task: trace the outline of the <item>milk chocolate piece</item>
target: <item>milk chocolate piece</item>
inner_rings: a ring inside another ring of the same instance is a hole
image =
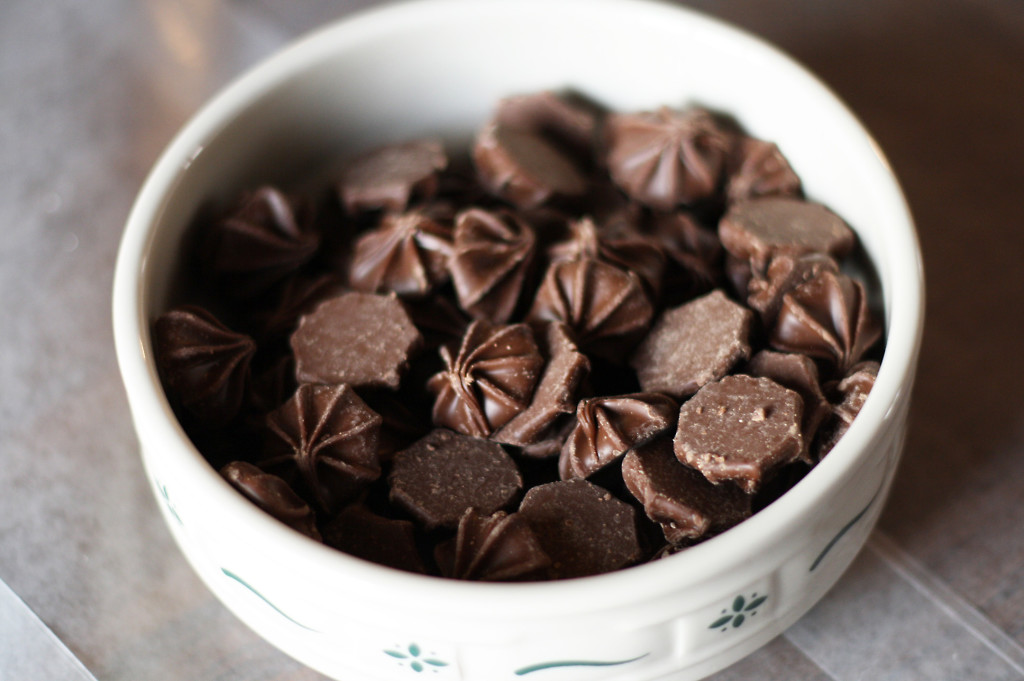
[[[434,394],[433,421],[435,425],[451,428],[465,434],[483,438],[507,423],[530,405],[535,386],[540,377],[544,362],[530,328],[524,324],[494,325],[484,321],[475,321],[468,327],[457,355],[453,357],[446,346],[439,349],[447,369],[429,379],[428,387]]]
[[[751,261],[755,269],[763,271],[769,261],[777,255],[786,254],[798,256],[810,253],[821,253],[840,258],[852,251],[855,235],[842,219],[823,205],[789,197],[764,197],[734,203],[719,222],[719,236],[724,247],[737,258]]]
[[[611,359],[619,359],[634,346],[647,330],[653,315],[653,308],[641,280],[637,274],[589,257],[582,257],[576,260],[551,263],[527,317],[531,321],[561,321],[572,330],[573,336],[583,352]]]
[[[390,487],[389,497],[392,502],[409,513],[428,530],[440,527],[455,528],[468,508],[472,508],[485,515],[507,508],[517,497],[522,487],[522,480],[514,462],[498,443],[442,429],[436,429],[394,457],[388,480]]]
[[[247,193],[225,218],[213,224],[203,238],[204,264],[218,291],[234,298],[250,298],[265,291],[305,264],[315,255],[320,244],[320,236],[312,225],[312,212],[301,199],[287,196],[276,188],[265,186],[251,193]]]
[[[450,264],[451,277],[461,307],[472,316],[502,324],[510,318],[515,310],[535,250],[535,235],[530,227],[512,214],[504,211],[494,212],[473,208],[464,211],[457,216],[454,233],[454,251]]]
[[[384,215],[377,228],[362,234],[354,244],[354,255],[349,271],[349,283],[354,289],[366,292],[381,292],[392,291],[400,295],[421,296],[431,291],[448,279],[447,265],[453,250],[452,228],[441,224],[420,211],[409,211],[404,213]]]
[[[349,292],[322,302],[310,314],[304,315],[290,341],[296,360],[296,378],[301,383],[348,384],[354,387],[380,387],[397,388],[411,352],[418,346],[422,339],[402,305],[394,295]]]
[[[437,547],[435,557],[443,575],[451,578],[481,581],[508,581],[544,575],[542,571],[550,565],[550,559],[543,550],[530,525],[516,513],[510,514],[500,511],[488,516],[479,513],[473,509],[468,509],[460,520],[455,538]]]
[[[527,454],[535,456],[556,453],[561,446],[564,423],[575,410],[580,387],[589,372],[590,363],[586,356],[580,353],[569,336],[567,326],[557,322],[546,323],[536,336],[545,363],[544,368],[529,405],[492,434],[491,438],[499,442],[525,448]],[[542,446],[548,442],[552,443],[550,447]]]
[[[564,479],[587,477],[621,457],[632,449],[645,443],[665,431],[675,427],[678,414],[678,405],[673,399],[658,393],[634,393],[627,395],[589,398],[581,401],[576,409],[576,424],[562,448],[559,462],[560,476]]]
[[[348,385],[324,385],[302,384],[285,404],[268,415],[266,421],[269,434],[266,456],[257,463],[264,470],[279,475],[295,487],[300,486],[311,495],[318,509],[332,513],[381,475],[377,449],[381,417],[370,409]]]
[[[674,448],[677,458],[683,463],[699,470],[712,484],[731,480],[749,493],[755,492],[769,471],[797,459],[804,450],[800,426],[803,412],[802,400],[797,393],[781,386],[770,379],[739,375],[732,375],[705,386],[681,406]]]
[[[256,351],[256,345],[250,337],[230,330],[210,312],[197,306],[185,305],[166,311],[154,323],[154,346],[156,363],[171,395],[193,416],[203,423],[211,425],[225,424],[238,413],[249,377],[251,360]]]
[[[769,329],[773,327],[785,295],[802,284],[824,271],[839,272],[839,264],[830,256],[818,253],[812,253],[797,256],[789,254],[782,254],[771,259],[764,273],[751,271],[749,280],[746,286],[748,305],[758,312],[764,326]]]
[[[664,312],[635,351],[630,362],[635,369],[642,389],[647,392],[659,392],[679,398],[693,394],[702,386],[725,376],[738,361],[748,358],[751,350],[748,341],[753,314],[742,306],[729,300],[722,290],[717,290],[683,305]]]
[[[380,147],[361,154],[350,162],[342,174],[338,187],[339,194],[343,204],[349,213],[380,209],[392,212],[402,212],[413,198],[430,198],[436,193],[438,185],[438,173],[447,167],[448,161],[441,143],[436,140],[425,139]]]
[[[712,198],[719,189],[731,141],[706,110],[694,108],[678,112],[662,106],[658,111],[633,114],[613,114],[607,117],[604,132],[607,149],[607,165],[612,178],[630,197],[651,207],[662,210],[670,210],[681,204],[690,204]]]
[[[769,378],[777,383],[798,393],[803,400],[803,415],[801,426],[804,448],[800,457],[808,463],[812,462],[810,448],[818,428],[831,411],[831,407],[821,388],[817,366],[809,357],[796,353],[782,353],[769,350],[762,350],[749,361],[747,372],[752,376]]]
[[[494,194],[503,198],[520,208],[533,208],[556,197],[578,197],[586,192],[586,180],[572,160],[538,134],[491,122],[478,133],[473,149],[473,157],[481,183]]]
[[[732,483],[712,484],[697,470],[680,462],[675,456],[671,438],[659,438],[648,444],[637,448],[625,455],[622,464],[622,477],[628,489],[643,505],[648,518],[660,525],[666,539],[676,545],[722,531],[749,517],[751,513],[751,497]]]
[[[788,161],[774,143],[742,135],[734,145],[730,161],[725,192],[727,201],[731,203],[763,196],[791,196],[798,197],[803,193],[800,179],[790,166]]]
[[[316,517],[309,505],[280,477],[267,473],[250,463],[239,460],[228,464],[220,470],[220,474],[234,488],[263,511],[297,531],[320,542],[321,536],[316,526]]]
[[[588,216],[569,222],[571,238],[556,244],[547,250],[551,261],[571,261],[588,258],[602,261],[628,272],[634,272],[642,279],[649,294],[655,297],[660,290],[666,262],[665,254],[655,243],[636,234],[617,234],[608,230],[600,231],[594,221]]]
[[[387,518],[374,513],[360,503],[345,507],[324,529],[324,541],[327,545],[359,558],[397,569],[424,574],[426,570],[417,548],[413,523],[407,520]]]
[[[552,562],[547,575],[554,580],[599,574],[626,567],[640,560],[642,554],[636,529],[636,519],[633,507],[617,499],[608,491],[583,479],[576,479],[539,485],[529,490],[521,503],[519,513],[529,524]]]
[[[824,361],[834,367],[839,375],[845,374],[881,336],[881,326],[868,307],[864,285],[845,274],[824,270],[784,296],[775,324],[770,333],[769,342],[774,349],[792,352],[800,352]]]
[[[494,121],[504,127],[529,131],[540,134],[545,140],[564,151],[570,152],[574,159],[588,160],[592,154],[597,122],[597,113],[593,108],[568,96],[549,91],[509,96],[499,101],[493,117]]]

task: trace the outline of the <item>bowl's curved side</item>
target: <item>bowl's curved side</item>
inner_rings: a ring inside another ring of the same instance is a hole
[[[291,655],[335,678],[400,678],[410,670],[425,669],[453,678],[498,680],[539,673],[557,679],[649,678],[684,669],[696,679],[755,649],[797,619],[836,581],[864,542],[880,510],[897,464],[923,322],[921,258],[911,220],[895,178],[869,136],[841,102],[802,68],[756,38],[690,11],[655,2],[588,0],[492,2],[438,0],[379,9],[316,32],[245,75],[204,108],[171,143],[144,184],[126,225],[115,276],[114,323],[118,357],[149,477],[172,532],[203,580],[243,621]],[[730,113],[753,134],[777,141],[804,179],[809,195],[833,207],[856,228],[881,280],[889,341],[876,386],[857,421],[833,452],[794,489],[759,515],[714,539],[668,559],[599,577],[552,584],[506,585],[468,584],[404,574],[346,556],[299,536],[257,510],[220,479],[188,441],[163,395],[151,356],[148,323],[166,305],[184,231],[207,202],[225,200],[260,182],[287,183],[370,145],[436,133],[455,143],[465,140],[500,95],[570,86],[615,109],[632,110],[695,102]]]

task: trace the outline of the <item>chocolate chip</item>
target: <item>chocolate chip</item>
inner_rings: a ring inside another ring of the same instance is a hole
[[[242,461],[228,463],[219,473],[235,489],[261,509],[273,517],[310,538],[320,541],[321,536],[316,526],[316,517],[309,505],[281,478],[263,471],[255,465]]]
[[[515,464],[498,443],[438,428],[394,456],[389,479],[391,501],[408,512],[427,529],[442,527],[455,528],[468,507],[487,515],[508,507],[518,495],[522,486],[522,480]]]
[[[638,561],[642,556],[635,525],[635,513],[632,507],[616,498],[608,491],[583,479],[542,484],[529,490],[522,501],[519,513],[530,525],[552,562],[548,570],[550,579],[571,578],[603,573],[625,567]]]
[[[418,552],[413,523],[407,520],[387,518],[376,514],[360,504],[353,504],[342,510],[324,529],[324,543],[354,556],[389,567],[417,573],[425,573],[426,569]]]
[[[299,382],[397,388],[411,351],[421,342],[420,334],[395,296],[350,292],[325,301],[301,318],[299,326],[291,338],[291,344],[296,360],[296,377]]]
[[[678,429],[674,441],[674,450],[680,461],[699,470],[711,483],[733,481],[749,493],[755,492],[768,472],[799,457],[804,447],[800,428],[803,407],[800,395],[766,378],[758,378],[742,375],[732,375],[705,386],[681,406]]]
[[[413,197],[431,198],[438,188],[438,173],[447,166],[448,160],[441,143],[435,140],[417,140],[405,143],[383,146],[360,155],[349,162],[341,177],[338,188],[343,204],[350,213],[379,209],[390,211],[403,211]]]
[[[731,300],[719,289],[676,308],[665,311],[652,327],[631,358],[630,364],[635,368],[642,388],[647,392],[661,392],[679,398],[694,394],[701,386],[725,376],[736,363],[750,356],[750,348],[748,339],[753,315],[749,310]]]
[[[468,509],[460,520],[455,538],[439,545],[435,551],[435,557],[443,575],[459,579],[483,581],[506,581],[543,576],[543,570],[550,565],[550,559],[541,547],[530,525],[518,514],[509,514],[499,511],[489,516],[482,515],[473,509]]]

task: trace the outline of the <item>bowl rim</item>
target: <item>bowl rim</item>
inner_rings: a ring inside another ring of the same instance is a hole
[[[295,562],[344,578],[357,589],[376,588],[381,598],[409,607],[414,602],[427,609],[467,616],[492,616],[513,619],[589,611],[657,598],[685,574],[687,583],[714,578],[748,556],[752,547],[767,549],[791,523],[838,487],[873,439],[872,427],[886,421],[909,396],[923,329],[924,281],[920,247],[909,208],[889,163],[867,130],[832,90],[796,60],[768,42],[740,28],[688,8],[655,0],[496,0],[407,0],[359,11],[310,32],[250,68],[211,98],[180,130],[155,162],[132,206],[118,250],[113,287],[113,323],[117,360],[136,424],[146,424],[139,440],[172,443],[179,463],[196,483],[196,494],[207,495],[242,527],[258,532]],[[404,572],[365,561],[313,541],[284,526],[236,493],[212,468],[188,439],[169,406],[151,357],[148,304],[145,287],[154,232],[168,199],[206,141],[227,125],[249,104],[345,44],[406,25],[431,20],[431,15],[447,12],[553,11],[628,12],[652,21],[685,21],[743,44],[744,48],[780,63],[818,92],[857,135],[868,141],[888,179],[881,186],[902,230],[890,236],[903,256],[895,264],[886,315],[887,343],[875,385],[856,420],[831,453],[796,486],[766,508],[730,530],[673,556],[607,574],[567,580],[506,584],[467,582]]]

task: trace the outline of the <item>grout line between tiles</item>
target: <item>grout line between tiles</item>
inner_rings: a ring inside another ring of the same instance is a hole
[[[953,618],[976,638],[1003,660],[1024,678],[1024,648],[977,609],[896,544],[893,540],[876,529],[865,545],[920,593]]]

